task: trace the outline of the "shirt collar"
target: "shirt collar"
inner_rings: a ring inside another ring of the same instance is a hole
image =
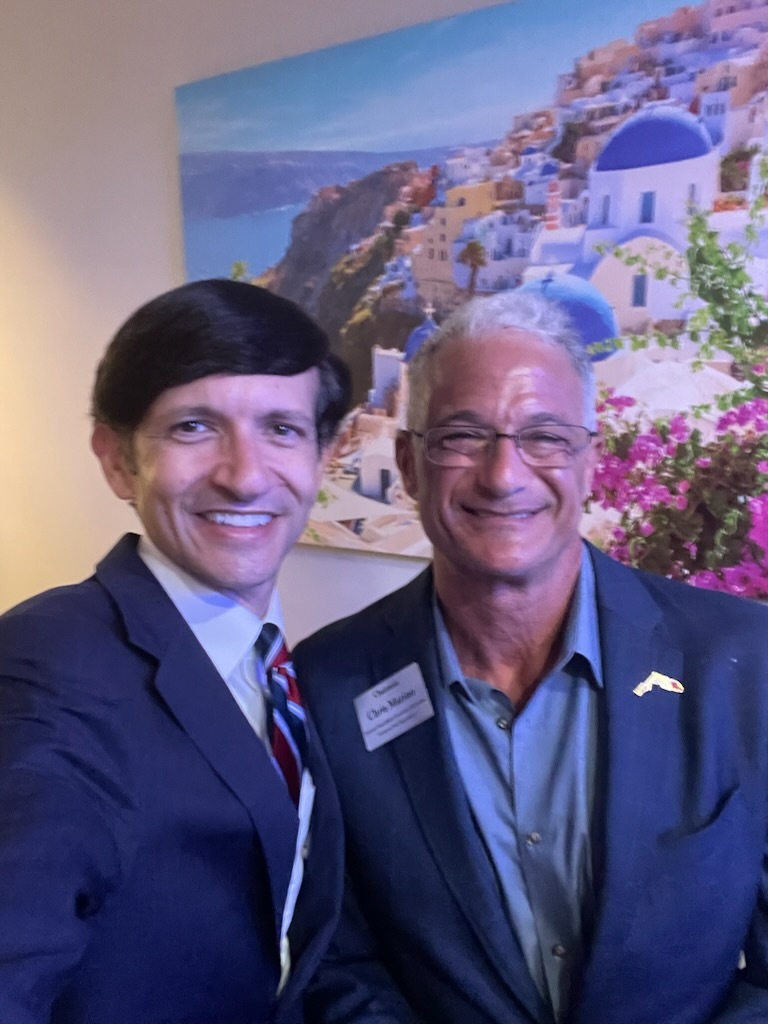
[[[594,567],[586,545],[582,545],[581,565],[565,628],[562,655],[553,671],[558,671],[570,662],[574,655],[580,655],[588,664],[591,670],[591,678],[598,687],[603,688],[603,679]],[[463,685],[465,678],[438,602],[436,593],[433,589],[433,612],[438,644],[442,682],[447,688],[457,681]]]
[[[139,540],[138,553],[177,609],[223,678],[228,679],[252,648],[265,621],[273,622],[284,633],[281,605],[277,593],[273,589],[267,614],[263,620],[250,610],[230,597],[211,590],[176,565],[161,552],[147,536],[143,535]]]
[[[590,667],[593,680],[598,687],[603,688],[603,676],[595,577],[592,561],[586,544],[582,544],[581,567],[565,631],[562,656],[557,665],[556,670],[564,666],[577,654],[584,658]]]

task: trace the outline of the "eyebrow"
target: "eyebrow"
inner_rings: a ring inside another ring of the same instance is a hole
[[[162,413],[162,416],[171,419],[193,419],[195,418],[216,416],[221,415],[213,407],[201,404],[192,406],[184,405],[180,405],[176,407],[172,407]]]
[[[439,422],[436,426],[448,425],[457,422],[467,422],[475,424],[480,424],[486,422],[479,416],[477,412],[470,410],[459,410],[454,412]]]
[[[475,410],[458,410],[433,426],[450,425],[454,423],[466,423],[474,425],[488,425],[488,421]],[[523,426],[532,426],[542,424],[557,424],[564,425],[571,422],[560,416],[550,412],[542,411],[532,415],[525,420]]]
[[[191,420],[201,418],[206,418],[218,420],[227,420],[231,418],[228,413],[217,407],[205,404],[181,405],[168,409],[161,414],[161,419],[171,422],[177,420]],[[269,408],[258,411],[252,418],[261,422],[287,420],[314,425],[315,421],[314,411],[310,414],[303,410],[286,408]]]

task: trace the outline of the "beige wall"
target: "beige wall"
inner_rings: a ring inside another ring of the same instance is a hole
[[[344,0],[130,0],[71,0],[63,5],[44,0],[7,0],[3,10],[0,52],[0,486],[0,611],[42,588],[81,578],[133,519],[108,491],[88,450],[87,394],[96,360],[115,327],[141,301],[183,279],[173,100],[173,86],[208,75],[487,5],[483,0],[391,0],[386,4]],[[293,638],[403,583],[419,566],[412,562],[299,549],[284,568],[282,588]]]

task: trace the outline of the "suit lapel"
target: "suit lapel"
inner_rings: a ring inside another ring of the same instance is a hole
[[[665,762],[677,722],[678,696],[654,689],[641,697],[632,691],[653,669],[678,680],[682,676],[683,654],[669,637],[658,608],[637,577],[598,552],[593,552],[596,580],[606,702],[602,721],[597,793],[599,819],[594,827],[596,915],[588,961],[572,1021],[584,1024],[602,1018],[597,1009],[607,1007],[616,996],[616,978],[620,977],[623,944],[644,895],[652,845],[659,831],[657,809],[664,806],[667,770]],[[660,700],[665,706],[660,714]]]
[[[435,716],[391,742],[392,753],[436,866],[510,994],[536,1020],[546,1019],[547,1011],[531,977],[515,935],[502,908],[502,898],[481,839],[474,823],[453,754],[444,707],[432,607],[432,575],[429,569],[408,588],[387,621],[394,637],[373,661],[373,678],[380,681],[414,661],[419,665],[435,709]]]
[[[129,641],[159,661],[153,684],[171,714],[218,776],[245,807],[260,838],[272,892],[276,932],[279,936],[284,901],[294,856],[298,819],[287,790],[275,771],[265,747],[252,730],[227,687],[175,607],[136,553],[135,539],[124,538],[97,568],[97,577],[113,597],[123,615]]]
[[[298,819],[286,788],[276,773],[264,745],[254,733],[223,681],[200,648],[191,652],[187,636],[177,634],[158,667],[154,685],[170,711],[216,773],[246,808],[256,830],[263,839],[262,847],[271,883],[275,916],[276,935],[280,930],[284,896],[288,885],[295,849]]]

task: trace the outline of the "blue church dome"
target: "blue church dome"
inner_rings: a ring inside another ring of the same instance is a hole
[[[404,356],[405,362],[410,362],[420,347],[438,328],[430,312],[428,312],[423,321],[414,328],[408,336],[404,350]]]
[[[532,280],[521,286],[520,291],[537,294],[563,306],[584,346],[588,347],[611,341],[621,333],[612,307],[601,293],[590,282],[571,274],[563,273]],[[592,362],[600,361],[613,354],[617,346],[613,345],[591,353]]]
[[[539,152],[538,148],[534,145],[527,145],[522,151],[522,155],[531,155],[535,154]]]
[[[596,160],[594,167],[599,171],[616,171],[676,162],[704,156],[712,150],[712,140],[705,126],[688,111],[673,106],[647,106],[624,122],[610,138]]]

